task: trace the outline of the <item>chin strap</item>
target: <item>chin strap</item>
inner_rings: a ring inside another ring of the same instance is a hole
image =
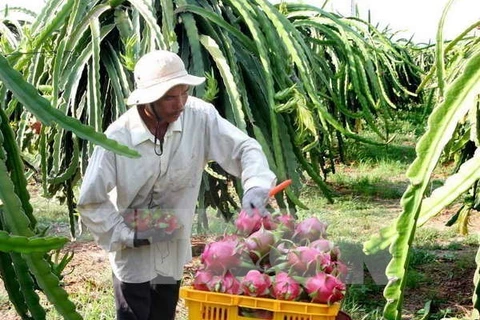
[[[163,139],[159,139],[157,136],[159,135],[160,131],[160,121],[157,121],[157,123],[155,131],[154,146],[154,151],[157,156],[161,156],[163,153]],[[157,145],[157,141],[159,141],[159,144],[157,148]]]
[[[158,137],[160,133],[160,123],[162,119],[157,113],[155,109],[153,107],[149,102],[148,107],[152,112],[155,115],[157,122],[155,130],[154,145],[154,151],[157,156],[161,156],[163,153],[163,139],[159,139]],[[159,142],[158,144],[157,146],[157,142]]]

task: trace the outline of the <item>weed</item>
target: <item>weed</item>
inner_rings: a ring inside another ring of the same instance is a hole
[[[405,283],[406,288],[413,289],[417,289],[423,286],[428,280],[428,276],[421,272],[413,269],[410,269],[407,274],[406,279],[406,285]]]
[[[423,227],[418,229],[416,233],[414,242],[416,246],[421,247],[427,247],[431,250],[440,249],[444,246],[445,243],[450,243],[456,234],[455,230],[451,228],[447,230],[439,230],[438,228],[428,227]]]
[[[436,259],[436,255],[429,251],[425,249],[418,248],[414,248],[411,252],[410,259],[410,264],[409,262],[410,267],[413,267],[429,263],[433,263]]]

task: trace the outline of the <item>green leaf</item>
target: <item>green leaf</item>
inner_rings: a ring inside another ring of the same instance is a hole
[[[70,52],[73,51],[87,31],[92,28],[91,24],[99,20],[99,17],[107,11],[112,8],[107,4],[100,4],[91,9],[87,12],[86,16],[81,19],[83,20],[76,24],[72,24],[69,26],[74,26],[72,34],[68,36],[68,40],[66,50]],[[98,34],[91,34],[91,41],[98,41]]]
[[[79,149],[78,142],[76,137],[72,137],[73,149],[73,153],[72,153],[70,162],[68,165],[67,169],[62,172],[54,177],[49,177],[48,179],[48,183],[53,184],[58,184],[66,182],[67,180],[72,178],[77,171],[79,162]]]
[[[234,113],[235,119],[235,123],[238,128],[244,132],[246,132],[246,125],[242,108],[242,104],[241,99],[237,85],[232,73],[229,65],[227,61],[219,47],[212,38],[205,36],[201,36],[200,41],[207,51],[209,52],[216,63],[221,75],[224,80],[228,94],[229,99]]]
[[[14,191],[19,198],[22,206],[22,208],[28,218],[30,227],[34,228],[36,224],[36,220],[33,214],[33,208],[30,202],[30,195],[27,189],[28,182],[24,174],[24,167],[18,146],[15,142],[14,133],[9,124],[7,116],[2,108],[0,108],[0,151],[6,151],[6,159],[1,159],[4,157],[0,157],[0,161],[5,160],[6,170],[10,172],[10,179],[12,180],[14,187]]]
[[[93,127],[99,133],[103,127],[103,122],[104,106],[100,98],[101,95],[100,88],[100,23],[97,18],[90,21],[90,26],[92,37],[92,50],[91,55],[92,59],[90,61],[88,71],[87,98],[87,112],[89,125]],[[93,153],[93,148],[90,144],[89,153]]]
[[[19,253],[13,252],[10,255],[12,261],[16,276],[20,285],[21,292],[24,297],[26,303],[31,314],[33,319],[45,319],[46,313],[40,303],[40,299],[35,289],[35,284],[32,277],[26,262]]]
[[[220,16],[212,12],[198,6],[192,5],[183,5],[178,7],[175,12],[177,13],[188,12],[193,13],[205,18],[214,23],[220,27],[226,30],[230,34],[235,37],[247,48],[252,52],[256,52],[254,41],[253,41],[241,32],[228,23]]]
[[[20,290],[20,285],[14,269],[12,260],[10,254],[0,252],[0,276],[3,282],[5,288],[8,294],[9,300],[14,307],[18,315],[23,319],[27,319],[28,315],[28,306],[23,295]]]
[[[166,39],[167,49],[173,52],[178,52],[178,48],[177,37],[175,31],[175,20],[176,16],[173,9],[174,5],[174,1],[170,0],[160,0],[162,17],[162,34]]]
[[[436,41],[436,48],[435,52],[436,64],[437,78],[439,90],[441,95],[443,95],[445,88],[445,78],[444,73],[445,73],[444,50],[443,48],[444,44],[443,33],[443,29],[448,11],[452,4],[456,0],[449,0],[445,6],[440,19],[437,30]]]
[[[117,118],[127,110],[127,106],[124,97],[126,97],[130,91],[126,73],[122,66],[119,58],[113,48],[110,45],[109,48],[103,57],[102,61],[107,71],[109,80],[113,88],[113,99],[115,99],[114,106],[112,113],[112,118]]]
[[[76,119],[65,116],[60,110],[52,108],[47,100],[40,96],[34,87],[23,79],[20,73],[11,67],[3,56],[0,56],[0,78],[5,86],[15,95],[20,102],[40,120],[45,124],[51,125],[58,124],[67,130],[74,132],[78,137],[86,139],[107,149],[127,157],[140,157],[137,152],[126,147],[113,140],[109,139],[102,133],[96,132],[93,128],[83,125]]]
[[[181,18],[181,23],[184,27],[188,40],[189,45],[188,48],[191,54],[191,58],[187,66],[189,73],[195,75],[200,76],[204,76],[205,72],[205,68],[203,56],[200,43],[200,35],[193,14],[186,12],[179,13]],[[204,97],[204,93],[206,85],[205,83],[195,87],[195,91],[196,95],[200,97]],[[176,0],[177,5],[182,6],[187,4],[186,0]]]
[[[66,243],[69,242],[69,238],[52,236],[50,237],[26,237],[22,236],[12,235],[4,231],[0,231],[0,251],[7,252],[27,253],[40,252],[45,252],[49,251],[63,248]]]
[[[150,2],[148,2],[145,0],[129,0],[130,3],[141,15],[144,18],[149,30],[153,33],[151,38],[152,42],[156,43],[159,48],[167,50],[168,46],[165,42],[164,37],[160,28],[157,23],[156,13]]]
[[[51,270],[51,265],[44,259],[44,254],[38,253],[23,254],[23,256],[26,261],[38,284],[45,294],[50,302],[54,305],[57,311],[67,320],[82,320],[82,317],[76,310],[75,304],[69,300],[67,292],[62,287],[58,278]]]

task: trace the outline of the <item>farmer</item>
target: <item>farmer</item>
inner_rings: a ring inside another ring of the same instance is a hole
[[[158,320],[174,319],[184,265],[191,259],[190,235],[203,171],[208,161],[215,161],[227,172],[241,178],[244,194],[242,201],[242,208],[250,212],[254,207],[264,213],[269,191],[274,186],[276,178],[270,170],[265,156],[258,142],[248,136],[219,115],[213,105],[189,95],[190,88],[204,82],[204,78],[188,74],[180,57],[170,51],[153,51],[140,58],[133,70],[137,88],[128,96],[127,105],[134,105],[106,129],[106,136],[140,153],[141,158],[128,158],[96,146],[83,179],[78,205],[81,221],[89,230],[98,244],[108,252],[113,274],[113,282],[117,319]],[[181,227],[169,239],[155,229],[139,231],[129,227],[123,217],[135,209],[139,210],[157,208],[175,215]]]

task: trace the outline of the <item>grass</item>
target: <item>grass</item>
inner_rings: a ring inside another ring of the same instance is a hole
[[[336,172],[328,176],[327,182],[335,192],[334,203],[328,203],[316,186],[311,181],[306,181],[300,198],[309,209],[296,212],[300,220],[315,215],[328,224],[328,236],[341,248],[342,260],[352,262],[355,267],[348,280],[347,294],[341,307],[356,320],[381,320],[384,303],[383,292],[386,281],[384,270],[391,258],[387,250],[372,256],[363,255],[363,243],[382,228],[390,224],[401,212],[400,199],[408,185],[405,174],[415,155],[414,144],[420,129],[406,125],[398,130],[399,134],[389,147],[368,146],[357,143],[348,144],[346,164],[336,164]],[[427,314],[430,319],[441,319],[445,317],[463,317],[462,311],[453,307],[458,304],[467,304],[472,287],[472,274],[463,274],[467,270],[475,270],[474,253],[478,246],[478,237],[474,234],[461,236],[453,228],[444,228],[441,223],[427,224],[417,230],[410,258],[404,307],[404,315],[409,319],[423,319]],[[114,308],[109,268],[98,270],[95,278],[80,278],[70,296],[85,319],[114,319]],[[63,207],[54,200],[46,201],[37,195],[33,195],[35,213],[40,225],[56,233],[68,233],[68,218]],[[227,223],[213,212],[209,211],[209,234],[233,233],[235,229],[232,223]],[[442,176],[449,171],[449,167],[439,167],[438,176],[432,183],[432,189],[443,183]],[[8,297],[0,289],[0,310],[8,308]],[[46,301],[49,320],[61,318]],[[87,232],[79,237],[77,241],[92,241]],[[454,292],[444,292],[444,287],[456,289],[459,295]],[[458,274],[462,274],[466,282],[459,284]],[[177,320],[184,320],[187,313],[182,313]]]

